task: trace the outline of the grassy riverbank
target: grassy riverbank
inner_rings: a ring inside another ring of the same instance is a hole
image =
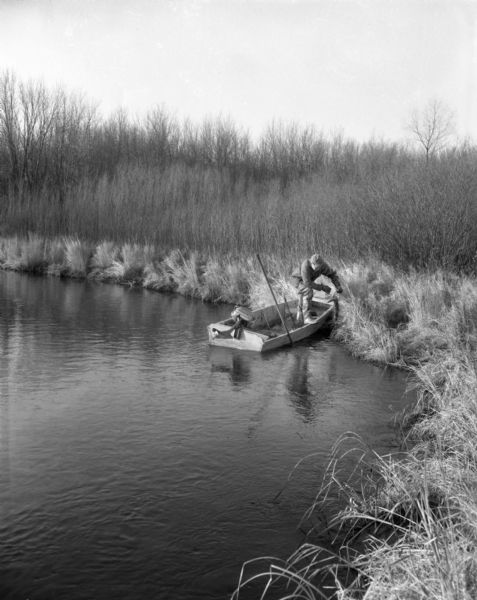
[[[352,562],[358,576],[351,587],[343,592],[343,599],[360,597],[360,590],[365,590],[364,597],[368,599],[397,598],[475,598],[477,594],[477,285],[475,278],[457,277],[443,272],[399,274],[385,265],[352,265],[345,272],[349,293],[343,308],[344,320],[335,334],[357,356],[383,364],[393,364],[411,369],[418,391],[418,403],[402,422],[404,439],[409,442],[410,450],[404,459],[380,458],[367,451],[363,451],[357,479],[349,482],[335,481],[332,470],[326,483],[340,487],[345,506],[336,522],[366,543],[363,554],[354,556]],[[325,501],[328,489],[324,487],[319,501]]]
[[[377,260],[346,262],[330,260],[339,270],[345,288],[341,303],[340,322],[333,335],[356,356],[383,365],[395,365],[412,371],[418,390],[418,403],[403,420],[403,441],[410,441],[410,451],[403,457],[379,457],[356,444],[359,457],[355,479],[346,482],[339,478],[339,443],[314,508],[326,502],[329,492],[335,487],[344,502],[342,512],[335,517],[330,530],[341,530],[339,539],[353,546],[357,537],[364,552],[351,554],[342,548],[331,559],[310,542],[287,561],[268,560],[262,575],[264,591],[270,580],[288,579],[290,597],[311,598],[320,597],[314,586],[322,573],[330,573],[340,581],[344,570],[353,573],[352,583],[340,588],[340,598],[388,598],[475,598],[477,594],[477,367],[477,282],[474,278],[437,271],[404,273]],[[256,305],[270,302],[269,293],[255,257],[160,250],[151,245],[105,242],[93,244],[72,237],[47,239],[33,234],[24,238],[16,236],[0,239],[0,268],[59,276],[80,277],[178,293],[212,302],[247,302]],[[278,297],[293,297],[288,277],[299,256],[291,256],[286,260],[263,256]]]

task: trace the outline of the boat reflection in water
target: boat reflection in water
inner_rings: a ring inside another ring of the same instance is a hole
[[[250,363],[251,357],[243,353],[232,350],[226,350],[218,348],[211,348],[210,355],[211,373],[226,373],[229,377],[233,387],[239,389],[245,386],[251,382],[251,368]]]
[[[250,385],[256,387],[257,378],[261,377],[273,389],[276,382],[270,381],[270,369],[273,361],[273,371],[276,377],[277,370],[283,377],[284,386],[281,390],[280,395],[285,391],[290,405],[295,409],[296,413],[304,423],[312,423],[316,421],[321,403],[328,403],[330,399],[330,393],[329,386],[332,381],[333,365],[329,364],[326,354],[318,351],[318,346],[321,342],[325,342],[327,338],[319,338],[314,341],[313,347],[306,343],[298,344],[291,348],[285,348],[271,356],[225,348],[211,347],[209,351],[209,358],[212,374],[222,373],[227,375],[235,391],[246,389]]]
[[[309,361],[309,348],[295,349],[293,354],[292,367],[289,372],[286,382],[287,389],[290,393],[290,399],[298,414],[302,417],[305,422],[313,422],[316,417],[316,411],[315,407],[316,401],[310,382]]]

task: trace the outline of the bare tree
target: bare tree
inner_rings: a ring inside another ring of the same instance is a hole
[[[422,146],[424,150],[426,158],[426,163],[432,157],[444,149],[455,129],[454,122],[454,116],[451,110],[440,101],[436,100],[432,100],[420,111],[416,110],[412,113],[408,127],[418,144]]]
[[[162,165],[169,163],[177,157],[180,140],[180,126],[175,117],[171,115],[162,106],[156,106],[146,117],[145,129],[147,142],[156,163]]]
[[[19,143],[21,126],[19,119],[17,87],[18,85],[15,77],[13,73],[6,71],[0,77],[0,139],[1,161],[2,165],[1,171],[7,173],[8,181],[10,185],[17,185],[21,168],[20,164],[21,162]]]
[[[22,165],[22,177],[31,190],[45,180],[50,166],[50,160],[49,151],[54,130],[54,124],[58,117],[60,93],[51,94],[42,83],[30,82],[26,84],[20,82],[19,91],[20,114],[22,127],[20,140],[23,160]]]

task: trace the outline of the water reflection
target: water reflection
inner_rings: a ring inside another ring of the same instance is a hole
[[[292,348],[284,348],[275,353],[268,354],[262,354],[217,347],[211,347],[209,351],[209,358],[211,375],[223,373],[227,375],[232,385],[232,390],[239,391],[250,385],[255,385],[257,377],[262,377],[264,381],[270,380],[270,369],[276,374],[278,362],[280,366],[278,372],[283,376],[290,404],[304,423],[314,423],[318,416],[321,403],[327,401],[329,397],[328,387],[333,379],[333,365],[328,363],[326,355],[318,354],[316,348],[304,343],[296,345]]]
[[[316,399],[310,385],[309,360],[309,348],[295,348],[292,359],[292,364],[286,382],[287,388],[290,393],[290,399],[298,414],[302,417],[305,422],[313,422],[316,418]]]
[[[224,373],[228,375],[234,389],[238,390],[251,383],[251,370],[250,361],[252,357],[246,353],[238,351],[216,347],[211,347],[209,355],[211,368],[211,373]]]

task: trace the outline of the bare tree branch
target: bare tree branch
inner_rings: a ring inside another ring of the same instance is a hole
[[[453,113],[440,100],[431,100],[422,111],[414,110],[409,121],[408,129],[413,135],[417,143],[423,147],[426,158],[426,163],[433,156],[442,151],[446,146],[455,129]]]

